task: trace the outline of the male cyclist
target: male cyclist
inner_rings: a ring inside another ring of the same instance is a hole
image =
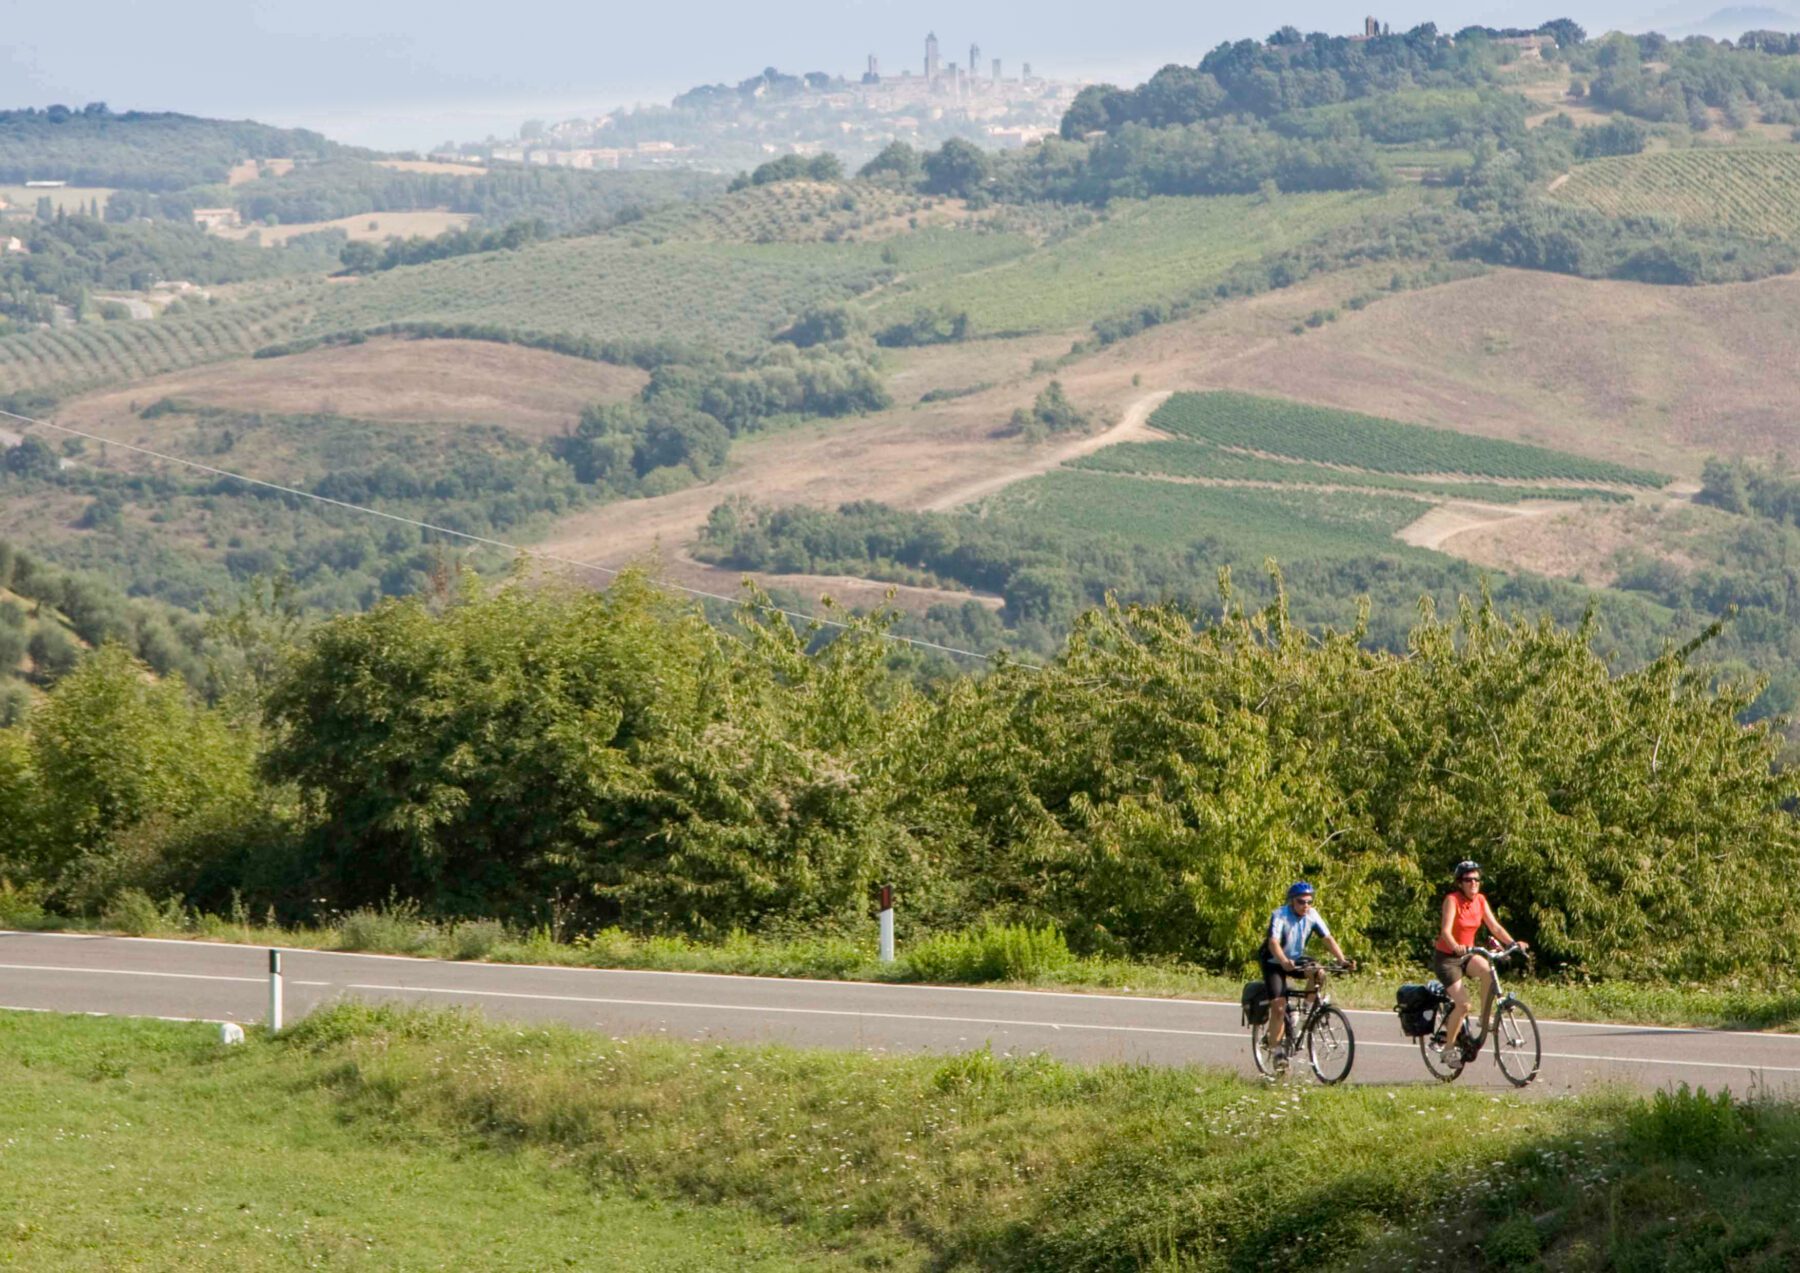
[[[1482,984],[1483,997],[1480,1021],[1486,1022],[1494,993],[1489,961],[1480,953],[1475,939],[1483,926],[1506,946],[1515,941],[1497,919],[1486,896],[1481,892],[1482,872],[1478,862],[1464,860],[1454,870],[1455,888],[1444,897],[1441,910],[1440,929],[1434,944],[1432,968],[1452,1000],[1453,1008],[1442,1033],[1433,1037],[1433,1046],[1441,1049],[1452,1066],[1466,1059],[1465,1052],[1451,1041],[1459,1040],[1459,1031],[1469,1013],[1470,999],[1464,972]]]
[[[1341,948],[1331,934],[1323,918],[1314,907],[1314,889],[1309,883],[1300,880],[1289,887],[1286,904],[1272,913],[1261,958],[1261,965],[1270,1001],[1270,1017],[1266,1035],[1273,1063],[1279,1068],[1285,1068],[1288,1048],[1283,1039],[1288,975],[1300,975],[1297,961],[1305,957],[1306,944],[1314,932],[1322,937],[1335,959],[1347,962]],[[1308,972],[1308,986],[1317,985],[1318,972],[1316,968]]]

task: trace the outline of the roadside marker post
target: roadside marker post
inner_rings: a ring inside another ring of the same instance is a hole
[[[283,976],[281,968],[280,950],[271,948],[269,952],[269,1001],[268,1028],[272,1033],[280,1031],[283,1027]]]
[[[893,886],[884,884],[880,890],[880,907],[878,916],[879,930],[879,960],[884,963],[895,962]]]

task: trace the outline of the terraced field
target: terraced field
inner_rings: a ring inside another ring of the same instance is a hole
[[[1647,488],[1661,487],[1671,479],[1664,474],[1523,444],[1413,425],[1345,411],[1227,391],[1177,394],[1156,411],[1149,421],[1153,427],[1187,440],[1230,451],[1388,475],[1462,475],[1528,482],[1595,483]]]
[[[1786,238],[1800,235],[1800,147],[1785,146],[1768,148],[1692,149],[1604,159],[1579,166],[1552,194],[1553,198],[1614,216],[1657,216],[1692,224],[1722,227],[1757,237]]]

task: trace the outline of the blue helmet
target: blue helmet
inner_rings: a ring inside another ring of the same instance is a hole
[[[1314,888],[1307,881],[1297,881],[1291,885],[1287,891],[1287,900],[1290,902],[1299,897],[1314,895]]]

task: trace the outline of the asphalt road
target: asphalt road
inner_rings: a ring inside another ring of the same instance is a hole
[[[286,1019],[342,998],[476,1007],[494,1019],[559,1022],[614,1035],[652,1035],[693,1040],[762,1041],[882,1053],[953,1052],[990,1046],[998,1053],[1045,1052],[1070,1061],[1224,1065],[1251,1074],[1247,1036],[1236,1004],[1101,994],[912,986],[445,962],[372,955],[285,951]],[[0,931],[0,1008],[261,1022],[267,1013],[267,952],[260,948],[178,941]],[[1656,1087],[1677,1083],[1800,1093],[1800,1036],[1543,1021],[1543,1069],[1532,1091],[1563,1092],[1609,1081]],[[1433,1083],[1391,1012],[1352,1011],[1357,1046],[1353,1082]],[[1467,1086],[1510,1091],[1487,1051],[1459,1081]]]

